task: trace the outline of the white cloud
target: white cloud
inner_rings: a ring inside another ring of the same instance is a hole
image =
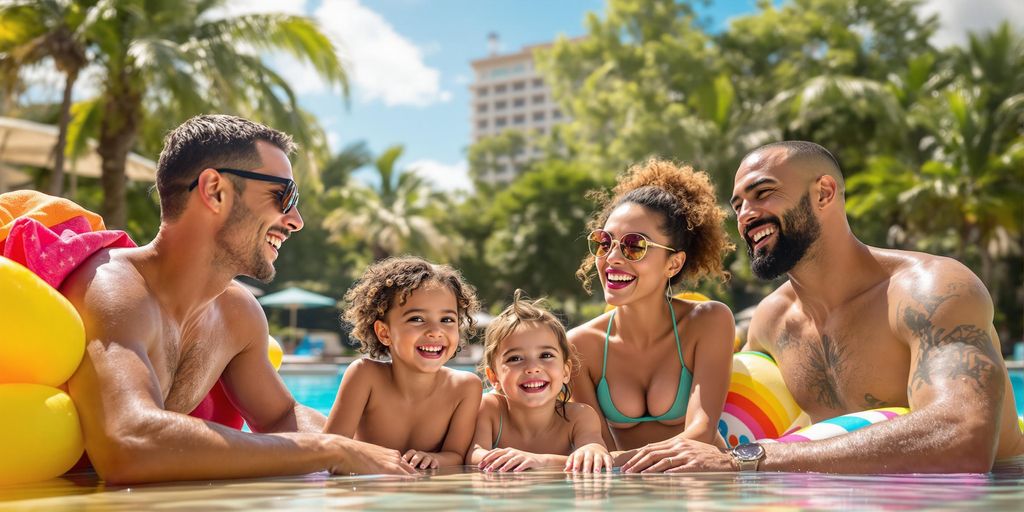
[[[232,0],[227,2],[221,7],[208,11],[206,17],[210,19],[218,19],[230,16],[237,16],[249,14],[279,13],[283,13],[295,15],[305,15],[307,0]]]
[[[1005,20],[1017,27],[1024,27],[1024,3],[1020,0],[988,0],[981,2],[974,0],[927,0],[920,6],[920,12],[925,15],[939,14],[940,26],[931,42],[939,47],[964,44],[969,31],[978,32],[993,29]]]
[[[451,93],[440,89],[440,72],[424,63],[424,51],[402,36],[380,15],[360,4],[358,0],[325,0],[315,13],[317,19],[336,43],[348,66],[358,101],[381,101],[388,106],[408,105],[415,106],[424,106],[451,100]]]
[[[471,191],[473,187],[469,177],[467,161],[461,161],[451,165],[427,159],[421,159],[410,164],[408,168],[426,179],[428,184],[438,191],[449,192],[458,190]]]

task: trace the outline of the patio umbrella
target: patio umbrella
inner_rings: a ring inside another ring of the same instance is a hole
[[[321,295],[296,287],[290,287],[280,291],[258,298],[259,303],[266,307],[277,307],[290,309],[290,323],[291,333],[295,330],[298,309],[322,307],[335,307],[337,303],[336,299]]]

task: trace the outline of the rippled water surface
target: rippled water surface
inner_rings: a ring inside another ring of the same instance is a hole
[[[773,510],[1024,510],[1024,460],[995,474],[927,476],[848,476],[782,473],[669,475],[648,476],[613,474],[575,476],[553,471],[533,471],[517,474],[484,474],[469,468],[453,468],[415,478],[329,476],[324,473],[288,478],[202,483],[167,484],[132,487],[102,487],[91,474],[29,486],[0,489],[0,510],[99,510],[132,511],[146,509],[173,510],[298,510],[344,508],[362,508],[380,510],[444,510],[467,509],[506,510],[623,509]]]

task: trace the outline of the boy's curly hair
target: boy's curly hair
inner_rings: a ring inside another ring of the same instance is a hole
[[[571,363],[571,371],[578,371],[580,364],[577,354],[569,343],[564,326],[555,315],[548,310],[544,298],[530,301],[522,289],[516,289],[512,303],[488,324],[484,336],[484,351],[477,369],[481,375],[486,375],[486,367],[496,372],[496,360],[501,341],[510,336],[522,325],[529,324],[546,327],[554,334],[558,342],[558,346],[566,362]],[[565,405],[571,398],[571,388],[565,384],[557,400],[557,411],[565,419]]]
[[[378,320],[384,320],[387,311],[396,305],[403,305],[411,293],[428,283],[437,283],[450,289],[456,297],[460,335],[469,336],[475,334],[476,322],[471,316],[481,308],[473,286],[465,282],[458,271],[446,265],[432,264],[420,258],[407,256],[387,258],[370,266],[344,296],[345,310],[341,319],[352,326],[351,335],[361,342],[360,351],[375,359],[389,355],[389,349],[377,338],[373,325]]]
[[[588,223],[588,231],[603,228],[613,210],[626,203],[636,204],[661,214],[664,219],[660,229],[670,237],[670,246],[687,254],[684,266],[669,282],[674,285],[684,282],[695,283],[707,276],[724,282],[730,277],[723,265],[723,258],[735,248],[723,227],[727,214],[717,203],[715,189],[707,173],[695,170],[689,165],[679,166],[667,160],[652,158],[642,163],[633,165],[619,179],[610,196],[600,192],[588,194],[597,201],[600,209]],[[596,273],[594,267],[595,257],[587,254],[576,273],[586,291],[591,292],[591,281]]]

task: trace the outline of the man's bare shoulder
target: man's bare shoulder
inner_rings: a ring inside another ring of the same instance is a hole
[[[88,332],[95,334],[111,332],[115,330],[146,331],[156,329],[160,312],[159,304],[132,259],[137,249],[100,250],[71,273],[61,286],[61,291],[76,308],[82,317]]]
[[[891,277],[888,291],[891,300],[894,293],[901,296],[913,296],[942,295],[950,291],[952,287],[968,288],[974,291],[984,290],[984,285],[970,269],[957,260],[947,257],[918,252],[871,248],[872,254]]]
[[[786,281],[759,303],[753,313],[748,331],[748,340],[763,344],[768,342],[776,337],[780,329],[784,328],[784,319],[789,311],[796,305],[798,299],[790,282]]]
[[[889,309],[889,323],[894,332],[902,332],[907,335],[907,316],[924,315],[935,323],[950,315],[959,316],[970,313],[991,322],[993,311],[992,299],[985,285],[970,269],[955,259],[916,252],[881,249],[872,249],[873,253],[891,277],[886,292]]]
[[[224,321],[229,328],[230,333],[241,334],[245,337],[256,336],[261,342],[268,334],[268,326],[266,317],[261,306],[253,294],[240,283],[236,281],[231,281],[225,291],[216,297],[216,303]]]

